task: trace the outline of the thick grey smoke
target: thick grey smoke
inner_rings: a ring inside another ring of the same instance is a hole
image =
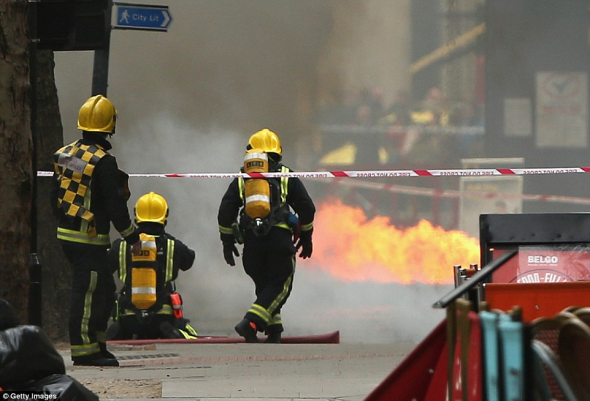
[[[128,173],[234,172],[239,168],[249,135],[265,126],[276,130],[283,142],[285,163],[300,170],[310,167],[294,165],[300,153],[308,153],[311,146],[309,127],[310,111],[325,91],[336,89],[340,91],[382,85],[388,88],[387,98],[408,84],[402,66],[407,64],[407,43],[402,33],[408,25],[408,3],[385,0],[308,0],[286,1],[251,0],[169,1],[173,21],[167,33],[117,30],[112,32],[108,96],[115,104],[119,113],[117,132],[112,141],[120,167]],[[129,202],[130,212],[138,197],[149,191],[159,192],[168,200],[171,209],[167,230],[197,251],[197,260],[193,268],[180,276],[177,285],[185,300],[185,311],[201,334],[235,335],[233,328],[254,300],[252,283],[242,270],[240,258],[236,267],[229,267],[223,260],[216,219],[219,202],[230,180],[177,178],[131,178],[132,197]],[[292,297],[282,311],[287,335],[319,334],[340,329],[342,341],[369,342],[418,341],[445,316],[429,306],[449,288],[358,283],[346,283],[306,268],[309,262],[299,262]],[[56,76],[66,142],[77,138],[76,122],[78,107],[90,96],[93,53],[89,52],[56,53]],[[308,189],[317,202],[321,200],[325,186],[309,184]],[[375,35],[379,26],[387,35]]]

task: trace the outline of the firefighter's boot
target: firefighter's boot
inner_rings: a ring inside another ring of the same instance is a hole
[[[108,351],[106,343],[102,342],[97,343],[99,344],[100,352],[103,357],[107,359],[115,359],[116,361],[116,356],[109,351]]]
[[[164,338],[169,339],[175,339],[184,338],[184,337],[179,330],[174,327],[173,327],[171,323],[167,321],[165,321],[160,324],[159,328]]]
[[[236,331],[240,336],[244,337],[246,343],[258,343],[257,332],[256,324],[247,319],[244,319],[234,327]]]
[[[267,328],[266,332],[267,336],[266,340],[263,342],[268,343],[281,343],[281,338],[282,328],[280,328],[276,327],[272,325]]]
[[[265,341],[263,342],[268,343],[275,343],[280,344],[281,342],[281,333],[279,332],[277,333],[269,333]]]

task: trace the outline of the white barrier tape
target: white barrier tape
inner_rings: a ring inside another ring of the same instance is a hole
[[[441,190],[390,184],[381,184],[373,182],[359,181],[340,181],[339,184],[352,187],[378,190],[382,190],[390,192],[410,195],[434,197],[453,198],[492,199],[520,199],[528,201],[540,201],[562,203],[590,205],[590,199],[588,198],[548,195],[540,195],[476,191]]]
[[[361,136],[365,136],[369,134],[395,134],[399,135],[413,132],[421,134],[454,135],[475,135],[480,136],[484,134],[486,128],[477,126],[448,127],[440,126],[420,125],[398,126],[375,126],[369,127],[361,126],[339,125],[320,125],[321,132],[328,135],[332,134],[336,135],[347,134],[351,134]]]
[[[507,169],[443,169],[429,170],[425,169],[405,170],[384,170],[362,171],[329,171],[307,172],[279,172],[257,173],[181,173],[159,174],[129,174],[130,177],[167,178],[237,178],[235,177],[254,178],[291,177],[308,178],[375,178],[398,177],[425,177],[454,176],[478,176],[531,175],[584,173],[590,173],[590,167],[569,167],[565,168],[529,168]],[[54,172],[42,171],[38,171],[37,176],[51,176]]]

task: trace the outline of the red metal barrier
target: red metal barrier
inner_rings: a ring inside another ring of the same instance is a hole
[[[384,381],[369,394],[365,401],[389,401],[393,400],[400,401],[425,400],[430,401],[445,401],[446,397],[447,371],[446,320],[444,320],[426,337]]]

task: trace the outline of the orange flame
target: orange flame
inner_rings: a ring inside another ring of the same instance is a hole
[[[469,237],[466,233],[456,230],[447,231],[442,228],[433,226],[429,221],[421,220],[416,226],[401,230],[390,224],[389,218],[381,216],[368,220],[362,209],[344,205],[338,200],[320,204],[314,223],[314,248],[312,260],[304,265],[311,267],[316,266],[345,281],[362,281],[395,282],[405,284],[416,282],[431,284],[454,284],[454,271],[453,266],[459,264],[464,267],[468,267],[470,263],[479,263],[479,244],[477,239]]]

